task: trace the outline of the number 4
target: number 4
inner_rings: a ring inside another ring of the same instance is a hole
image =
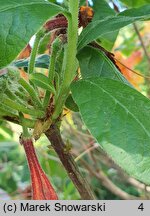
[[[141,203],[138,208],[139,210],[143,211],[144,209],[143,203]]]

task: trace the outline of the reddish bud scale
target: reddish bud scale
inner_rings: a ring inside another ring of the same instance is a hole
[[[30,171],[31,180],[32,182],[32,186],[33,200],[57,200],[58,198],[58,197],[55,191],[41,167],[38,160],[33,144],[32,139],[28,138],[22,138],[21,141],[21,143],[24,147]]]
[[[68,26],[68,22],[65,16],[61,14],[57,15],[54,19],[47,21],[45,25],[44,26],[46,30],[47,31],[51,31],[55,29],[62,28],[67,28]],[[87,6],[81,6],[79,12],[79,27],[83,26],[84,29],[88,24],[89,23],[91,22],[94,15],[94,12],[92,8]]]
[[[68,24],[67,19],[62,15],[58,17],[57,17],[54,19],[50,20],[47,22],[46,23],[44,26],[47,31],[51,31],[55,29],[62,28],[67,28]]]
[[[80,7],[79,16],[79,26],[83,26],[84,29],[90,22],[91,22],[94,15],[94,12],[92,8],[87,6],[82,6]]]

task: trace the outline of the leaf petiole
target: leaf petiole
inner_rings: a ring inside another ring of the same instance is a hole
[[[41,118],[43,117],[45,113],[42,111],[29,108],[31,109],[27,108],[29,107],[24,107],[24,106],[8,98],[4,98],[3,103],[11,108],[20,112],[22,112],[26,114],[28,114],[32,116],[39,117],[37,118]]]
[[[39,30],[40,31],[36,33],[35,38],[34,44],[32,49],[29,63],[28,68],[28,73],[30,74],[34,72],[35,60],[39,45],[41,39],[44,35],[45,33],[45,29],[43,28]]]

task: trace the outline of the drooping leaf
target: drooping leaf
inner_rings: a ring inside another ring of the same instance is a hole
[[[115,16],[116,14],[115,12],[109,5],[105,0],[97,1],[98,0],[93,0],[93,6],[94,12],[94,16],[92,21],[101,20],[105,19],[107,17],[111,16]],[[113,46],[118,34],[118,30],[107,34],[103,37],[99,37],[98,40],[99,41],[100,41],[101,46],[105,47],[107,50],[111,50]]]
[[[32,35],[34,35],[38,30],[46,21],[46,20],[55,15],[63,11],[63,9],[59,6],[48,2],[43,0],[18,0],[12,1],[8,0],[2,1],[4,0],[0,0],[0,30],[1,28],[0,37],[0,68],[4,67],[5,66],[11,62],[20,52],[25,46],[28,42]]]
[[[116,14],[115,12],[109,5],[105,0],[97,1],[98,0],[93,0],[93,4],[94,14],[93,21],[100,20],[101,20],[107,17],[108,16],[112,16]]]
[[[31,74],[29,78],[30,78],[30,82],[31,81],[36,85],[39,87],[49,91],[55,94],[55,89],[51,83],[49,81],[48,77],[41,73],[34,73],[32,74]]]
[[[78,51],[79,50],[92,41],[98,38],[99,37],[105,37],[106,34],[110,34],[117,30],[134,22],[147,19],[150,19],[150,4],[146,5],[145,5],[139,8],[137,8],[126,10],[122,12],[115,16],[110,17],[106,17],[105,19],[92,22],[83,30],[79,37],[78,47]]]
[[[79,6],[80,4],[80,6],[85,5],[86,1],[85,3],[85,0],[80,0]]]
[[[149,119],[150,115],[150,101],[144,96],[132,88],[120,82],[113,80],[102,78],[89,79],[83,80],[76,82],[72,85],[72,89],[73,97],[79,108],[82,117],[86,125],[92,134],[97,140],[102,148],[110,155],[113,160],[129,174],[134,177],[146,184],[150,184],[150,123]]]
[[[124,83],[130,85],[123,75],[118,70],[115,66],[109,59],[109,58],[100,51],[96,49],[89,46],[88,46],[86,47],[85,47],[78,53],[77,57],[79,61],[80,69],[82,77],[82,78],[103,77],[108,78],[115,79]]]

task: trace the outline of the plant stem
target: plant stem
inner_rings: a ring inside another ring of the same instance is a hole
[[[78,21],[79,5],[79,1],[77,0],[70,0],[69,3],[69,8],[71,15],[71,17],[68,21],[68,43],[67,54],[66,69],[64,74],[64,78],[63,89],[68,88],[68,87],[72,81],[74,77],[75,73],[76,65],[76,55],[77,49],[78,31]]]
[[[22,112],[19,112],[19,117],[21,124],[22,122],[22,127],[23,133],[22,134],[24,138],[30,138],[30,134],[29,134],[27,126],[25,126],[23,121],[21,121],[25,118],[24,117]]]
[[[88,0],[86,0],[86,6],[88,6]]]
[[[56,60],[57,52],[59,49],[60,42],[57,41],[60,39],[57,39],[53,42],[51,50],[50,62],[48,74],[49,82],[51,84],[53,84],[53,82],[55,74],[55,64]],[[43,104],[44,108],[47,108],[48,104],[49,104],[51,92],[47,91],[46,92]]]
[[[35,60],[38,49],[39,44],[41,39],[44,35],[44,29],[40,29],[39,32],[37,32],[33,47],[31,53],[30,59],[28,67],[28,73],[30,74],[34,72]]]
[[[29,135],[28,128],[23,124],[22,123],[23,132],[23,136],[27,138],[29,137]]]
[[[55,74],[55,65],[57,53],[59,51],[60,45],[60,40],[57,38],[53,43],[51,48],[51,52],[50,63],[48,74],[50,84],[51,83],[53,82]]]
[[[99,180],[102,185],[114,194],[122,199],[127,200],[128,200],[138,199],[139,198],[132,195],[129,194],[121,189],[117,186],[104,174],[102,170],[95,171],[92,166],[91,168],[89,165],[89,164],[82,159],[81,160],[82,162],[85,167],[89,172],[91,174]]]
[[[58,73],[55,73],[55,78],[54,79],[55,83],[56,95],[55,97],[59,96],[58,95],[60,84],[60,77]]]
[[[21,125],[23,125],[29,128],[34,128],[35,122],[37,121],[34,120],[23,118],[21,122],[18,123]]]
[[[136,24],[134,23],[133,22],[133,26],[136,33],[138,37],[140,42],[145,55],[147,59],[148,63],[149,71],[150,69],[150,57],[145,45],[140,33],[138,28]],[[147,75],[148,73],[148,77],[145,77],[145,83],[146,83],[148,88],[147,89],[147,95],[150,99],[150,89],[149,85],[150,87],[150,82],[149,77],[150,73],[148,71]]]
[[[81,197],[81,199],[88,200],[93,200],[94,198],[94,196],[90,188],[90,187],[84,178],[81,174],[71,154],[67,149],[61,137],[60,132],[56,125],[51,125],[51,127],[45,133],[51,144],[58,155],[68,174],[68,175],[74,184],[78,191]]]
[[[138,36],[140,42],[144,52],[149,64],[150,67],[150,57],[146,48],[143,40],[137,26],[134,22],[133,24],[133,28],[134,26],[135,31]]]
[[[68,22],[68,44],[66,52],[66,60],[65,65],[64,78],[60,91],[59,95],[57,99],[55,109],[52,117],[54,121],[55,120],[56,120],[62,111],[63,106],[67,97],[69,93],[69,88],[72,81],[75,75],[76,67],[76,55],[77,49],[78,31],[78,17],[79,5],[79,1],[77,0],[70,0],[69,3],[69,12],[71,13],[71,17],[67,16]]]

